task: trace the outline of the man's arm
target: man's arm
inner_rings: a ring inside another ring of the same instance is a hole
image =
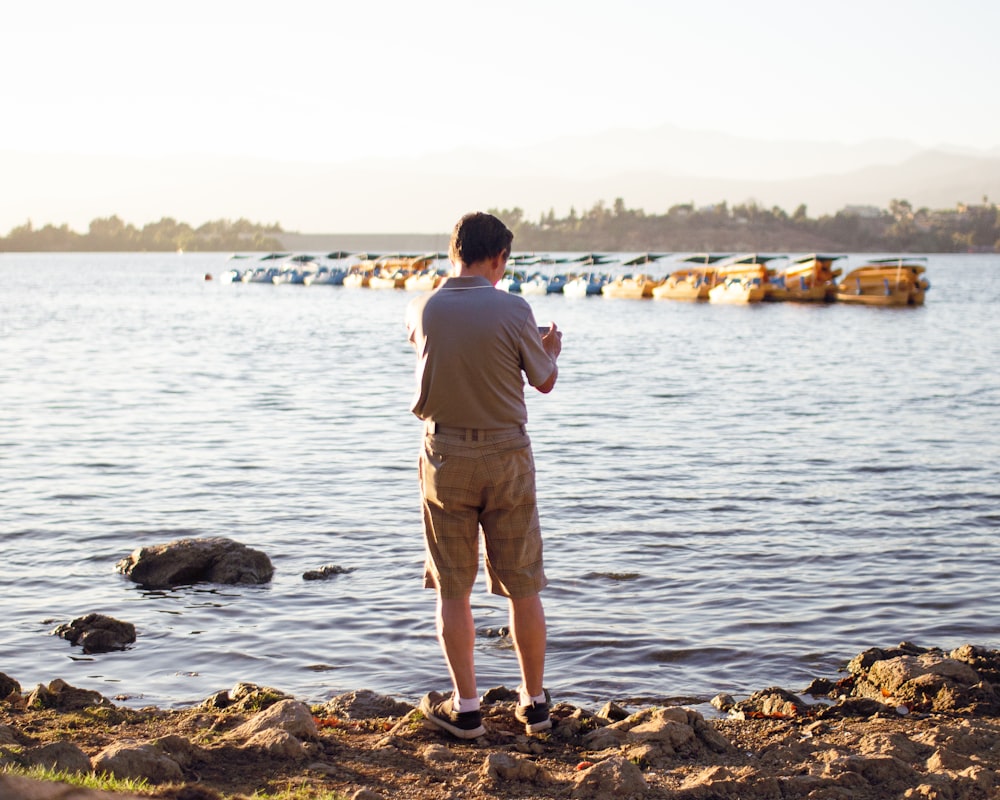
[[[551,392],[555,385],[558,375],[558,366],[556,365],[550,377],[544,382],[536,387],[536,390],[544,394]]]
[[[556,325],[553,321],[550,328],[542,337],[542,343],[545,350],[552,358],[555,363],[561,351],[561,331],[558,330]],[[558,365],[554,363],[553,371],[549,377],[542,383],[536,386],[537,391],[544,394],[551,392],[555,385],[558,377]]]

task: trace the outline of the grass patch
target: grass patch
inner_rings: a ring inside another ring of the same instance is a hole
[[[116,792],[138,794],[151,794],[153,790],[146,779],[125,779],[117,778],[104,774],[98,775],[94,773],[72,773],[64,771],[59,771],[35,765],[31,767],[4,766],[2,772],[38,780],[63,783],[84,788]]]
[[[25,767],[7,765],[0,768],[0,773],[9,774],[32,779],[59,783],[89,789],[138,795],[154,795],[162,792],[164,786],[152,787],[146,779],[122,779],[103,774],[88,773],[84,774],[53,770],[39,766]],[[318,790],[304,785],[272,792],[256,792],[250,796],[240,793],[233,795],[218,794],[222,799],[235,797],[253,800],[346,800],[346,796],[336,792]]]
[[[340,793],[323,791],[318,793],[313,789],[306,787],[299,787],[285,790],[276,793],[255,793],[250,796],[250,800],[345,800],[346,796]]]

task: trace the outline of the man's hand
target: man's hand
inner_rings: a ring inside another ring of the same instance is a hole
[[[554,321],[546,333],[542,334],[541,339],[544,348],[549,355],[556,361],[561,352],[561,343],[562,333],[558,329]],[[550,393],[555,384],[558,377],[558,367],[556,364],[552,373],[546,381],[540,385],[536,387],[538,391],[544,394]]]
[[[561,352],[561,342],[562,334],[553,321],[550,327],[546,333],[542,335],[542,343],[545,350],[553,359],[557,359]]]

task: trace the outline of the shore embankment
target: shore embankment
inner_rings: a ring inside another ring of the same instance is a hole
[[[68,774],[107,774],[120,779],[145,781],[142,794],[177,800],[216,800],[295,791],[295,798],[351,797],[357,800],[455,798],[684,798],[691,800],[737,796],[745,800],[846,798],[872,800],[892,797],[943,800],[988,800],[1000,789],[1000,697],[994,688],[1000,678],[1000,651],[967,645],[948,652],[904,643],[895,648],[866,650],[851,660],[846,677],[818,681],[798,692],[769,686],[738,702],[721,694],[712,701],[721,716],[708,719],[695,710],[678,706],[624,707],[610,701],[596,713],[553,699],[553,731],[529,737],[514,716],[515,693],[500,686],[482,696],[487,734],[472,742],[458,742],[424,721],[418,709],[392,698],[360,689],[311,706],[273,688],[241,683],[182,710],[121,708],[99,694],[58,681],[24,692],[13,678],[0,674],[0,798],[97,800],[103,793],[25,779],[26,770],[42,767]]]

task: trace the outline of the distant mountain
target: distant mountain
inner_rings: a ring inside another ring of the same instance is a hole
[[[855,203],[885,207],[895,197],[934,209],[1000,198],[1000,147],[985,153],[946,147],[928,151],[903,141],[874,140],[854,145],[807,142],[775,142],[663,127],[647,131],[624,130],[560,139],[530,147],[501,150],[461,150],[409,159],[369,159],[352,163],[316,164],[259,159],[190,157],[146,158],[0,153],[4,190],[0,195],[0,235],[29,219],[36,225],[65,223],[82,232],[92,219],[114,215],[139,225],[167,216],[196,225],[207,220],[243,217],[259,223],[280,222],[286,230],[308,232],[437,232],[449,230],[454,220],[468,209],[521,207],[531,219],[552,209],[560,216],[621,197],[627,206],[658,215],[678,203],[710,204],[725,200],[731,205],[753,200],[766,207],[779,206],[790,213],[803,202],[814,218]]]
[[[818,142],[769,141],[714,132],[690,130],[666,125],[647,130],[618,129],[597,134],[563,137],[540,144],[496,153],[449,153],[428,162],[435,167],[449,171],[453,163],[466,167],[477,157],[484,169],[492,168],[488,174],[526,176],[541,174],[578,179],[582,173],[593,179],[614,177],[624,173],[650,171],[667,175],[735,180],[780,180],[844,172],[875,164],[896,164],[918,153],[921,149],[913,143],[897,140],[872,140],[852,145]]]

